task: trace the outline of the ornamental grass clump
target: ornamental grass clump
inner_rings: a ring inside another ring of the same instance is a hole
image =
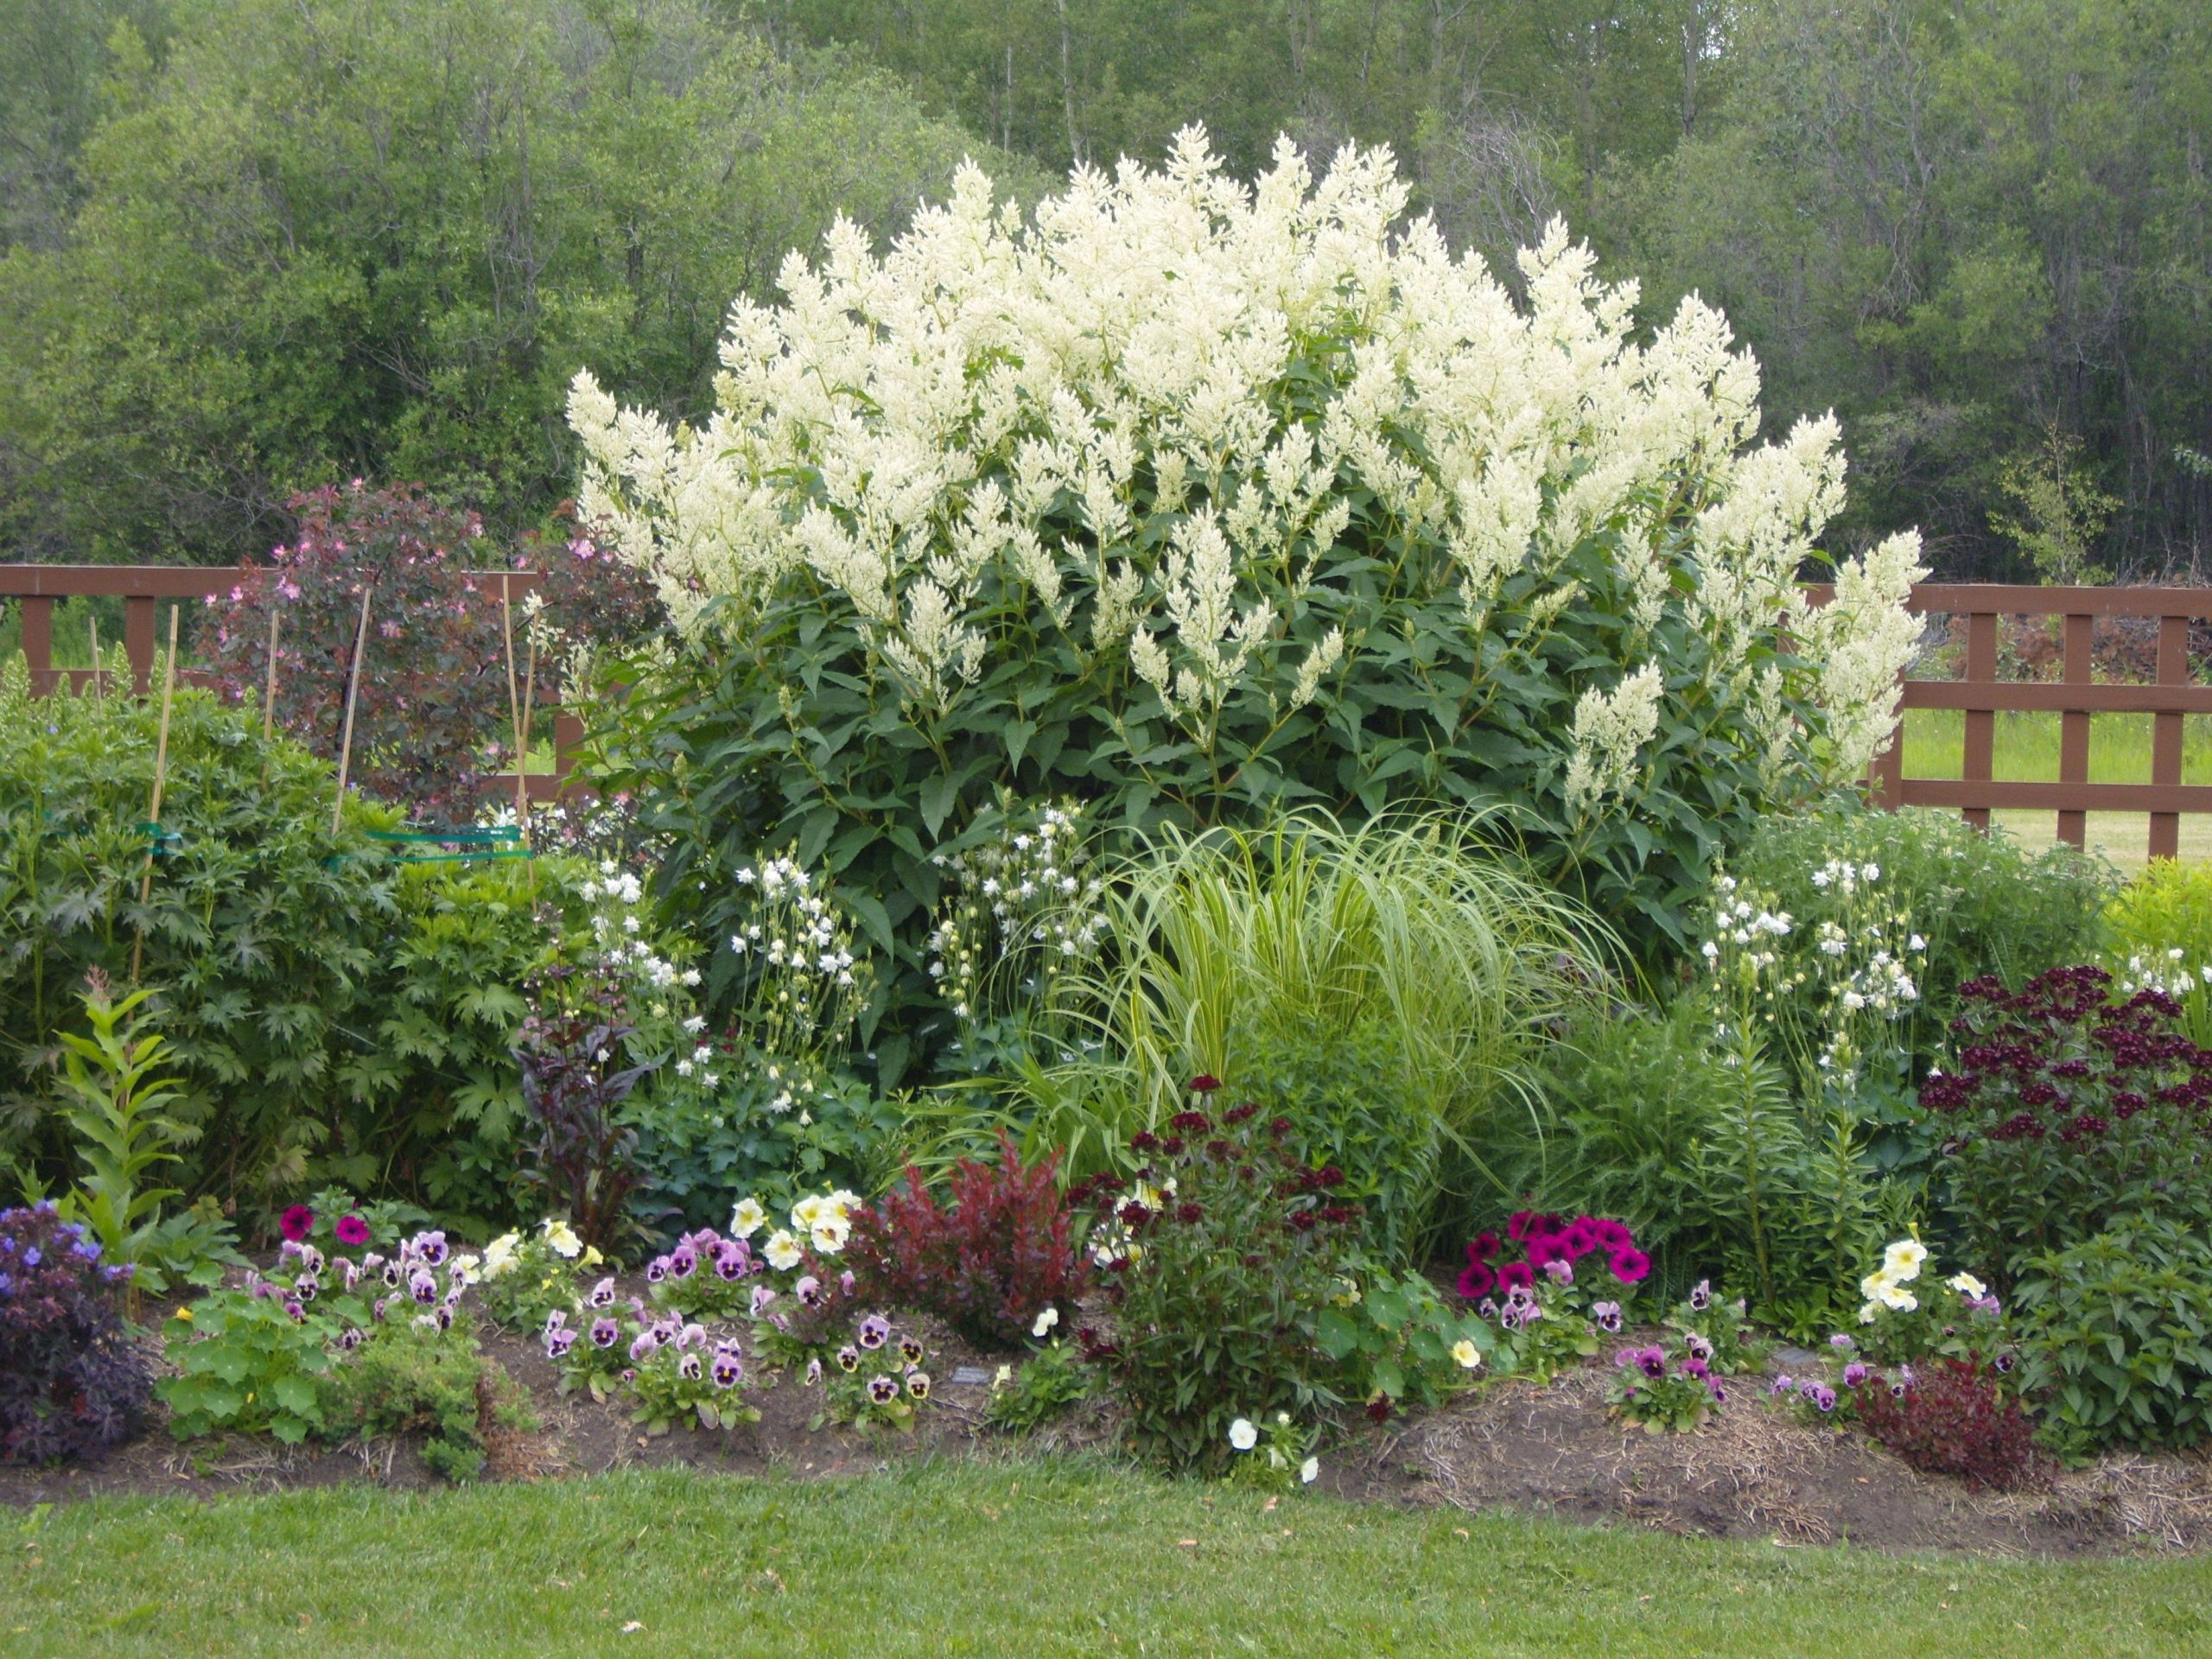
[[[151,1387],[148,1364],[124,1326],[121,1295],[132,1276],[129,1266],[102,1261],[102,1246],[83,1227],[60,1219],[53,1203],[0,1211],[0,1464],[97,1458],[137,1432]]]
[[[1811,607],[1798,579],[1844,494],[1837,423],[1824,416],[1759,445],[1758,372],[1719,315],[1692,296],[1645,333],[1634,284],[1606,284],[1556,221],[1519,260],[1522,299],[1426,218],[1406,222],[1410,188],[1387,151],[1345,148],[1319,179],[1287,139],[1250,184],[1231,179],[1196,127],[1178,135],[1162,167],[1081,172],[1026,217],[972,167],[881,256],[849,222],[781,269],[782,304],[734,304],[710,416],[683,426],[618,404],[588,372],[574,381],[568,411],[586,456],[581,503],[632,564],[653,570],[683,639],[639,684],[607,760],[612,788],[683,779],[648,810],[680,838],[671,890],[717,892],[734,846],[834,847],[841,884],[880,900],[878,944],[906,942],[893,1001],[937,1004],[918,952],[942,881],[931,857],[1006,788],[1031,799],[1081,793],[1102,829],[1259,822],[1293,803],[1363,818],[1398,802],[1504,812],[1544,876],[1574,881],[1643,949],[1679,939],[1709,860],[1771,813],[1861,773],[1893,729],[1897,672],[1920,632],[1904,603],[1921,566],[1910,534],[1837,563],[1833,603]]]
[[[2083,965],[2043,974],[2016,993],[1988,977],[1960,988],[1965,1010],[1955,1025],[1956,1057],[1923,1084],[1919,1102],[1942,1137],[1941,1165],[1957,1224],[1981,1257],[2009,1281],[2029,1255],[2087,1240],[2122,1214],[2163,1215],[2187,1226],[2212,1220],[2212,1053],[2196,1047],[2179,1027],[2180,1007],[2163,992],[2144,989],[2114,1004],[2108,973]]]
[[[1336,1365],[1317,1341],[1318,1318],[1347,1281],[1359,1220],[1357,1206],[1338,1202],[1343,1171],[1307,1166],[1285,1150],[1291,1122],[1249,1103],[1215,1111],[1205,1107],[1219,1083],[1208,1075],[1192,1084],[1194,1103],[1173,1116],[1159,1135],[1141,1130],[1131,1144],[1142,1162],[1129,1179],[1102,1173],[1070,1192],[1070,1205],[1093,1218],[1089,1241],[1111,1321],[1077,1328],[1077,1346],[1127,1411],[1128,1434],[1139,1451],[1175,1466],[1217,1472],[1226,1465],[1231,1419],[1286,1409],[1303,1420],[1338,1401]]]

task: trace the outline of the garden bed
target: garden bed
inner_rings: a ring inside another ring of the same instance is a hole
[[[2202,1548],[2212,1541],[2212,1457],[2114,1454],[2058,1475],[2047,1492],[1974,1494],[1957,1481],[1919,1474],[1860,1433],[1804,1423],[1749,1386],[1701,1429],[1654,1436],[1612,1421],[1603,1399],[1610,1368],[1596,1363],[1567,1372],[1548,1386],[1503,1379],[1440,1408],[1357,1432],[1322,1453],[1321,1488],[1349,1500],[1403,1506],[1511,1510],[1582,1522],[1621,1523],[1687,1535],[1770,1540],[1789,1546],[1844,1543],[1885,1551],[1946,1550],[2059,1558]],[[808,1427],[822,1398],[791,1372],[777,1371],[746,1395],[761,1421],[720,1433],[681,1427],[647,1436],[620,1407],[556,1391],[557,1372],[535,1337],[484,1327],[481,1348],[529,1396],[535,1428],[486,1427],[486,1479],[537,1482],[654,1466],[810,1480],[860,1475],[930,1459],[994,1459],[1026,1452],[1110,1453],[1115,1423],[1096,1402],[1026,1441],[988,1430],[982,1420],[998,1357],[974,1352],[936,1320],[918,1319],[940,1381],[911,1433]],[[0,1468],[0,1504],[25,1505],[115,1496],[270,1492],[361,1482],[404,1491],[442,1485],[407,1434],[340,1446],[284,1446],[257,1435],[175,1442],[157,1405],[148,1432],[99,1464]]]

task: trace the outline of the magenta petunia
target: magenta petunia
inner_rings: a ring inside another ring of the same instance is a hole
[[[367,1243],[371,1236],[371,1230],[365,1220],[357,1214],[349,1213],[338,1220],[334,1225],[334,1235],[340,1243],[350,1247],[358,1247]]]
[[[1534,1284],[1534,1269],[1525,1262],[1503,1263],[1497,1269],[1497,1287],[1502,1291],[1532,1288]]]
[[[1649,1256],[1631,1246],[1613,1252],[1610,1259],[1611,1268],[1617,1280],[1624,1284],[1635,1284],[1648,1277],[1651,1265]]]
[[[1497,1274],[1490,1266],[1481,1262],[1471,1262],[1458,1277],[1457,1285],[1459,1294],[1470,1300],[1477,1300],[1490,1294],[1497,1283]]]
[[[1529,1264],[1535,1268],[1544,1268],[1554,1262],[1567,1260],[1567,1255],[1561,1234],[1545,1232],[1530,1236],[1526,1242],[1525,1252]]]
[[[1569,1224],[1557,1236],[1560,1250],[1569,1261],[1577,1260],[1599,1248],[1599,1241],[1594,1226],[1589,1217],[1581,1217]]]
[[[304,1205],[295,1205],[283,1211],[280,1217],[280,1230],[285,1239],[295,1243],[305,1240],[312,1231],[315,1217],[311,1208]]]
[[[1622,1221],[1608,1218],[1588,1218],[1598,1249],[1610,1255],[1633,1247],[1634,1241],[1632,1232]]]
[[[1467,1259],[1471,1262],[1487,1263],[1495,1262],[1503,1251],[1503,1244],[1495,1232],[1486,1230],[1477,1235],[1467,1246]]]

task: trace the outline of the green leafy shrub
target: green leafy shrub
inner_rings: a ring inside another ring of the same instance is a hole
[[[1844,797],[1817,812],[1774,815],[1763,822],[1730,865],[1733,874],[1794,920],[1791,932],[1779,946],[1790,971],[1818,969],[1824,921],[1851,922],[1859,893],[1821,875],[1839,862],[1878,873],[1869,883],[1884,919],[1902,918],[1898,932],[1923,940],[1924,949],[1910,953],[1918,996],[1900,1018],[1897,1036],[1917,1077],[1941,1051],[1964,982],[1993,974],[2016,984],[2052,968],[2087,960],[2096,947],[2102,911],[2118,880],[2109,865],[2059,843],[2032,853],[2002,831],[1978,831],[1954,813],[1918,807],[1891,812],[1867,809]],[[1827,1039],[1820,1027],[1826,1010],[1817,999],[1786,999],[1775,1008],[1782,1042],[1792,1052],[1817,1053]]]
[[[1453,1383],[1473,1376],[1494,1346],[1491,1327],[1471,1312],[1449,1306],[1433,1284],[1419,1274],[1376,1271],[1360,1282],[1348,1278],[1315,1319],[1315,1335],[1321,1351],[1343,1367],[1345,1393],[1367,1403],[1371,1414],[1384,1414],[1409,1402],[1433,1408]]]
[[[483,1355],[471,1333],[458,1324],[448,1332],[398,1323],[343,1357],[321,1379],[321,1433],[329,1438],[357,1437],[364,1440],[409,1433],[423,1436],[419,1452],[427,1468],[453,1482],[474,1480],[484,1467],[486,1431],[493,1426],[520,1427],[529,1420],[526,1408],[513,1397],[518,1391],[499,1367]]]
[[[391,875],[359,833],[391,818],[356,803],[335,837],[329,830],[333,785],[328,767],[285,740],[264,742],[258,723],[199,691],[180,690],[171,715],[161,849],[146,903],[137,897],[150,846],[145,823],[157,737],[159,708],[125,696],[32,698],[20,663],[0,671],[0,1021],[16,1039],[15,1072],[0,1125],[0,1148],[42,1168],[64,1168],[67,1150],[41,1105],[59,1028],[78,1016],[73,988],[95,968],[126,984],[143,937],[138,982],[154,989],[184,1094],[169,1116],[199,1134],[172,1174],[185,1191],[232,1191],[270,1174],[302,1173],[306,1152],[320,1137],[338,1027],[354,1013],[355,988],[372,974],[394,902]]]
[[[1093,1374],[1077,1361],[1073,1350],[1056,1338],[1014,1364],[1001,1365],[995,1375],[983,1419],[992,1427],[1016,1434],[1029,1434],[1065,1416],[1092,1394]]]
[[[1507,1120],[1497,1156],[1507,1185],[1534,1209],[1619,1217],[1631,1227],[1663,1284],[1686,1283],[1700,1262],[1718,1262],[1721,1241],[1701,1218],[1710,1214],[1710,1152],[1740,1091],[1738,1079],[1714,1047],[1709,1007],[1700,997],[1684,995],[1656,1007],[1593,1000],[1573,1013],[1543,1049],[1536,1076],[1537,1115],[1531,1120]]]
[[[2014,1293],[2020,1340],[2019,1386],[2064,1440],[2088,1445],[2188,1446],[2212,1435],[2212,1244],[2202,1225],[2188,1228],[2164,1217],[2125,1216],[2113,1219],[2107,1230],[2068,1249],[2032,1256]]]
[[[1265,822],[1292,808],[1364,818],[1396,802],[1502,814],[1542,875],[1573,885],[1649,954],[1684,938],[1710,863],[1770,813],[1862,771],[1893,725],[1893,676],[1918,632],[1902,604],[1917,568],[1917,538],[1899,536],[1839,569],[1836,603],[1809,614],[1796,580],[1842,490],[1834,424],[1802,423],[1783,442],[1754,450],[1756,376],[1716,314],[1688,300],[1646,346],[1634,342],[1632,292],[1598,282],[1593,255],[1556,230],[1522,256],[1526,309],[1478,262],[1452,264],[1433,226],[1395,232],[1408,192],[1382,153],[1345,151],[1319,186],[1289,146],[1249,189],[1225,178],[1195,130],[1179,137],[1167,168],[1084,176],[1024,224],[994,213],[989,181],[973,170],[883,258],[842,231],[783,308],[735,307],[713,418],[675,429],[577,377],[569,410],[587,456],[583,512],[612,519],[623,556],[653,567],[686,642],[649,669],[604,738],[602,782],[633,792],[676,841],[668,890],[697,894],[713,937],[730,935],[730,873],[763,844],[826,858],[893,969],[880,1013],[938,1007],[923,949],[950,851],[1003,788],[1033,799],[1078,794],[1113,833]]]

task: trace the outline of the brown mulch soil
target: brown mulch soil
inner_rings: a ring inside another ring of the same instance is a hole
[[[1439,1409],[1375,1428],[1364,1424],[1323,1456],[1325,1487],[1352,1500],[1524,1512],[1789,1545],[1849,1543],[1884,1550],[1935,1549],[2062,1557],[2212,1546],[2212,1455],[2113,1454],[2082,1470],[2056,1471],[2047,1491],[2020,1494],[1972,1493],[1956,1481],[1919,1474],[1856,1431],[1803,1423],[1747,1382],[1709,1424],[1694,1432],[1655,1436],[1611,1421],[1605,1411],[1606,1372],[1596,1365],[1565,1375],[1547,1388],[1503,1380]],[[821,1396],[784,1373],[748,1393],[762,1421],[721,1434],[683,1429],[648,1437],[617,1406],[556,1393],[556,1373],[534,1335],[483,1327],[482,1348],[529,1399],[534,1427],[499,1427],[486,1399],[486,1478],[537,1481],[622,1468],[678,1465],[736,1475],[815,1478],[861,1473],[923,1458],[1003,1456],[1013,1451],[1107,1452],[1114,1440],[1111,1411],[1094,1406],[1024,1445],[984,1429],[988,1382],[951,1381],[963,1366],[988,1376],[1002,1357],[971,1351],[930,1319],[906,1320],[928,1344],[936,1389],[911,1435],[807,1428]],[[158,1405],[147,1433],[96,1465],[0,1469],[0,1505],[69,1501],[95,1496],[269,1491],[359,1481],[414,1491],[438,1485],[407,1435],[352,1446],[285,1447],[252,1435],[179,1444],[168,1433]]]

